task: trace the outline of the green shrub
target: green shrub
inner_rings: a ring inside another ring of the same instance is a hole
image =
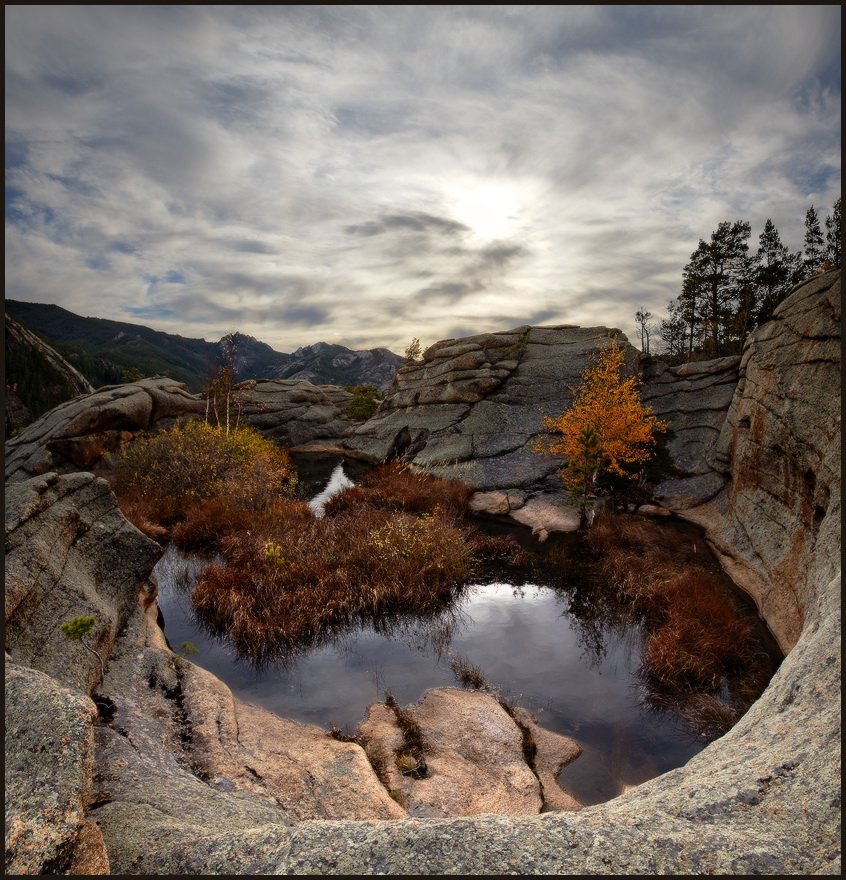
[[[353,397],[344,413],[346,417],[353,420],[362,421],[369,419],[375,414],[382,400],[379,396],[378,389],[370,385],[359,385],[357,386],[347,386],[346,390],[352,393]]]

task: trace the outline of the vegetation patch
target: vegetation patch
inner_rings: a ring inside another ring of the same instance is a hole
[[[668,541],[666,530],[652,521],[603,511],[585,538],[593,590],[605,591],[606,597],[621,604],[642,622],[646,634],[640,663],[649,701],[658,708],[671,708],[693,723],[706,738],[714,738],[729,729],[763,690],[773,672],[770,656],[762,649],[736,597],[728,589],[703,543],[697,548],[697,541]]]

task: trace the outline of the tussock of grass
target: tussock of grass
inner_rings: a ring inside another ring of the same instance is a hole
[[[491,686],[479,668],[471,663],[463,657],[457,656],[450,659],[449,663],[450,667],[460,684],[475,690],[483,690],[488,691],[492,690]]]
[[[440,517],[395,514],[365,506],[358,510],[320,519],[280,521],[274,529],[254,533],[238,532],[221,539],[220,547],[225,562],[205,567],[191,600],[198,617],[213,631],[229,636],[239,653],[264,661],[297,647],[318,643],[355,622],[392,614],[433,612],[447,604],[470,573],[472,558],[461,531]],[[268,544],[280,548],[271,557]]]
[[[728,730],[764,689],[770,673],[768,658],[758,648],[751,627],[710,562],[704,546],[697,547],[695,541],[668,541],[665,530],[651,521],[603,512],[585,538],[593,564],[594,578],[645,622],[646,634],[641,660],[642,670],[653,704],[673,707],[710,738]],[[730,705],[714,695],[729,676],[739,684],[733,689],[734,703]]]
[[[331,516],[347,510],[357,510],[362,504],[393,512],[440,514],[448,519],[461,520],[465,518],[471,490],[467,485],[456,481],[444,480],[412,471],[405,463],[394,462],[376,467],[363,476],[361,485],[349,488],[330,499],[326,507],[326,515]]]

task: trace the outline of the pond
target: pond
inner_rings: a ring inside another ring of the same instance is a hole
[[[562,771],[560,783],[585,805],[607,801],[632,786],[681,765],[703,748],[706,742],[671,712],[653,710],[644,696],[639,672],[642,634],[638,625],[622,627],[584,613],[584,601],[574,602],[574,593],[555,573],[522,575],[492,567],[461,591],[449,610],[425,620],[403,618],[378,625],[360,625],[327,645],[293,657],[285,663],[259,668],[237,657],[225,641],[212,636],[195,620],[190,603],[190,587],[203,561],[183,556],[171,545],[157,567],[160,606],[169,643],[177,651],[182,642],[192,642],[200,651],[189,658],[225,681],[238,698],[296,721],[354,731],[369,704],[384,699],[387,690],[403,705],[418,701],[427,688],[459,685],[449,662],[458,659],[476,666],[498,694],[532,712],[542,726],[577,740],[584,750],[582,756]]]

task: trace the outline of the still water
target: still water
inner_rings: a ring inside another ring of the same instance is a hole
[[[604,802],[630,787],[683,764],[705,746],[670,713],[654,713],[642,703],[637,675],[641,638],[636,626],[623,634],[591,630],[589,637],[569,608],[568,595],[553,583],[506,583],[496,578],[483,579],[464,590],[450,611],[433,620],[396,622],[393,626],[357,628],[332,644],[299,656],[284,665],[260,669],[237,657],[225,643],[209,635],[194,619],[190,604],[191,580],[202,563],[185,557],[170,546],[156,569],[167,640],[176,651],[184,640],[194,643],[200,651],[189,659],[220,677],[242,701],[262,706],[286,718],[330,728],[334,726],[352,731],[363,718],[367,706],[390,691],[401,705],[418,701],[427,688],[458,685],[448,662],[457,656],[479,668],[488,682],[513,704],[527,707],[545,728],[571,736],[581,744],[585,753],[560,774],[562,785],[584,804]]]

